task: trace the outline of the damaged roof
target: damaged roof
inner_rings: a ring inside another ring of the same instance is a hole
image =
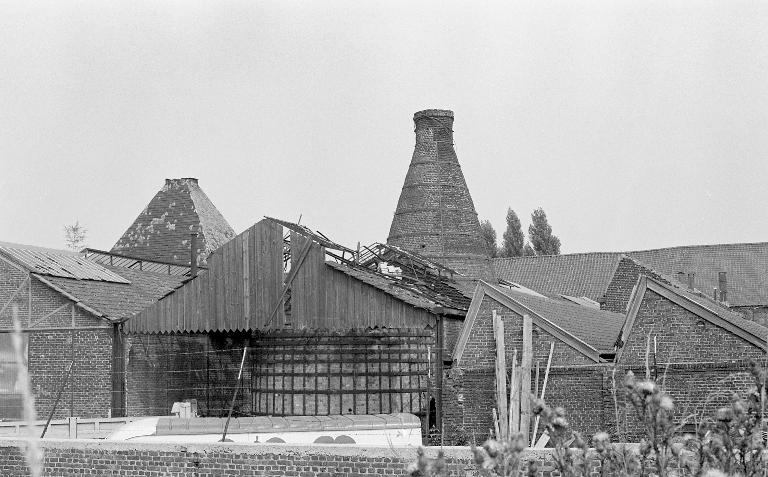
[[[79,280],[90,280],[126,284],[130,282],[125,278],[92,261],[85,258],[75,252],[0,242],[0,251],[9,259],[34,273],[54,277],[67,278]]]
[[[85,280],[77,280],[58,277],[45,277],[45,279],[59,289],[73,296],[80,302],[102,314],[106,318],[115,321],[124,321],[177,288],[183,283],[184,277],[107,266],[115,273],[119,273],[131,282],[119,283]]]
[[[180,286],[186,277],[128,269],[97,263],[74,252],[41,248],[23,245],[3,243],[0,247],[0,255],[26,269],[40,281],[57,292],[85,307],[94,314],[113,321],[123,321]]]
[[[143,259],[185,265],[190,263],[191,242],[190,237],[191,232],[198,232],[198,264],[205,264],[207,256],[235,236],[234,230],[199,186],[196,178],[182,178],[180,179],[167,179],[164,185],[110,250],[112,252]]]
[[[402,301],[415,307],[425,309],[429,311],[436,312],[439,307],[456,310],[458,305],[454,304],[448,297],[440,297],[434,294],[429,294],[413,285],[408,283],[407,276],[404,281],[402,276],[389,276],[382,274],[373,272],[365,268],[351,266],[327,260],[326,265],[330,267],[384,292]],[[457,309],[466,310],[466,307]],[[465,313],[458,313],[462,315]]]
[[[625,321],[625,316],[622,314],[601,310],[586,306],[575,304],[563,299],[540,297],[526,293],[499,287],[494,287],[527,308],[580,339],[601,352],[612,352],[617,338]]]

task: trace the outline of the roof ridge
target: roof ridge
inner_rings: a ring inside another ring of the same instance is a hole
[[[674,277],[666,273],[660,271],[648,265],[647,263],[629,255],[625,255],[626,258],[632,260],[637,264],[656,274],[663,279],[665,284],[674,288],[703,299],[715,306],[730,313],[738,314],[722,303],[715,300],[701,290],[695,287],[692,290],[686,287],[678,280]]]
[[[682,287],[665,283],[651,277],[647,278],[676,293],[686,299],[706,309],[737,326],[743,330],[756,336],[764,340],[768,334],[768,328],[754,321],[748,320],[738,313],[733,311],[717,302],[709,298],[705,295],[700,295]],[[750,327],[758,327],[766,333],[762,336],[758,336],[754,331],[744,327],[743,324],[749,324]],[[697,299],[703,299],[705,303],[700,303]],[[708,305],[717,305],[713,308],[708,308]]]
[[[510,257],[495,257],[490,260],[495,261],[514,260],[533,259],[551,258],[558,257],[567,257],[593,255],[614,255],[619,256],[627,252],[603,252],[599,251],[597,252],[580,252],[565,254],[554,254]]]
[[[709,244],[687,245],[679,245],[668,247],[664,247],[627,251],[622,253],[628,254],[646,252],[651,252],[667,250],[675,250],[686,249],[703,248],[726,247],[744,245],[764,245],[768,246],[768,240],[763,242],[739,242],[725,243]]]

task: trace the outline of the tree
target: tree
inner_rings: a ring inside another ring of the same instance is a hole
[[[515,257],[523,255],[524,239],[520,221],[516,213],[510,207],[507,212],[506,219],[507,227],[503,235],[503,241],[502,245],[501,256],[506,257]]]
[[[525,256],[534,256],[537,254],[536,253],[529,243],[526,243],[523,249],[523,251],[522,255]]]
[[[72,225],[65,225],[64,228],[65,241],[67,248],[76,251],[80,251],[85,245],[87,229],[79,224],[77,220],[76,223]]]
[[[496,257],[498,253],[497,240],[497,234],[489,220],[485,220],[480,223],[481,233],[486,244],[489,253],[492,258]]]
[[[561,242],[558,237],[552,235],[552,228],[548,223],[546,215],[543,209],[539,206],[531,215],[532,222],[529,228],[529,238],[532,246],[537,255],[559,255]]]

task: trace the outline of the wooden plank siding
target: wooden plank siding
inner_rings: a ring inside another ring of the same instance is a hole
[[[291,316],[287,318],[282,303],[270,322],[270,316],[283,290],[283,228],[270,220],[262,220],[217,250],[208,260],[208,269],[182,287],[131,318],[125,325],[125,331],[138,333],[171,332],[191,332],[280,329],[284,328],[341,330],[379,327],[423,329],[436,323],[436,315],[424,309],[414,307],[385,292],[325,264],[325,249],[313,241],[303,260],[298,264],[308,238],[291,231],[292,260],[291,269],[297,271],[291,286]]]
[[[208,269],[172,293],[133,317],[124,325],[127,332],[190,332],[246,330],[265,323],[269,312],[276,302],[282,289],[282,227],[264,219],[236,237],[215,252],[208,260]],[[275,322],[282,323],[282,309]]]

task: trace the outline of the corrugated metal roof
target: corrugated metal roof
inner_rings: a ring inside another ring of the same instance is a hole
[[[9,258],[33,272],[42,275],[81,280],[89,280],[129,284],[130,281],[94,262],[72,252],[10,244],[0,243],[0,251]]]

